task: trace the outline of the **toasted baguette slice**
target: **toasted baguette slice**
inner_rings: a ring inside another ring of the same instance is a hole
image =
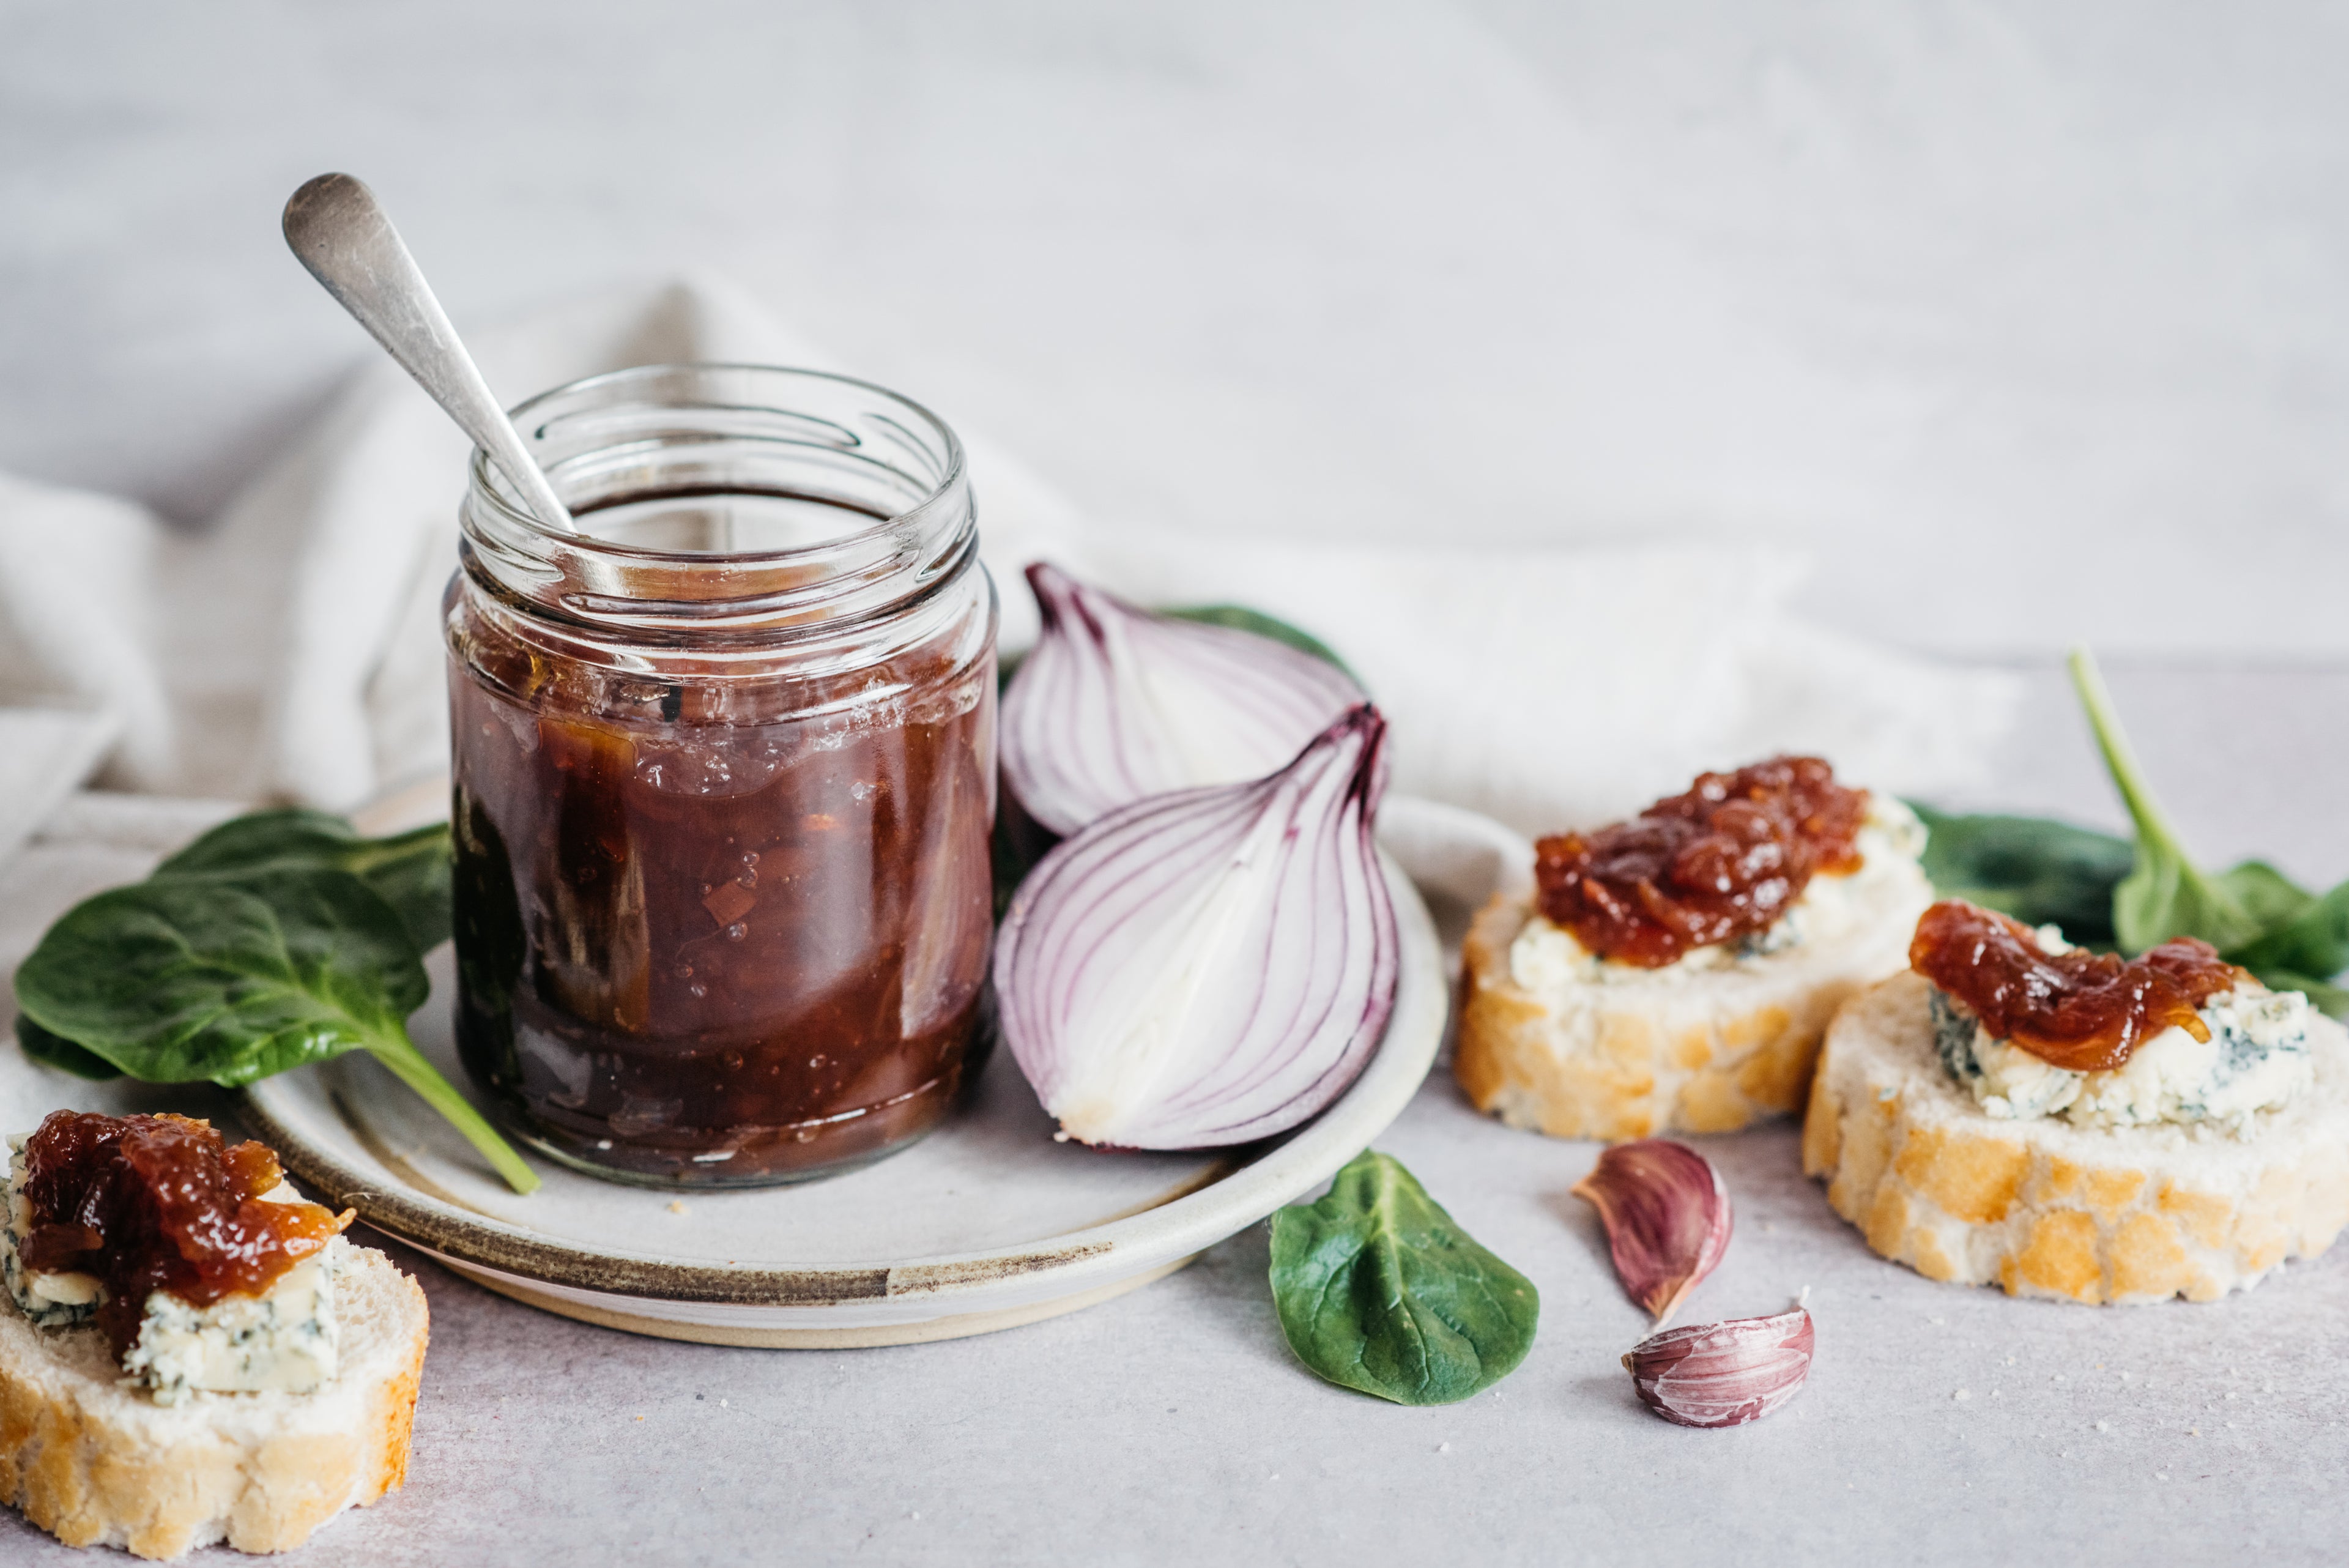
[[[125,1386],[103,1334],[93,1325],[39,1330],[0,1297],[0,1498],[69,1545],[116,1545],[145,1558],[168,1558],[217,1541],[251,1553],[288,1550],[344,1508],[368,1503],[402,1484],[429,1322],[421,1289],[379,1251],[361,1248],[334,1284],[342,1340],[337,1376],[306,1394],[198,1394],[179,1407],[160,1407],[143,1391]]]
[[[2242,1137],[2175,1123],[2110,1129],[2076,1127],[2063,1118],[1993,1119],[1945,1072],[1935,1049],[1926,980],[1904,972],[1858,996],[1834,1020],[1817,1067],[1805,1126],[1804,1163],[1808,1174],[1826,1178],[1831,1206],[1862,1231],[1870,1248],[1935,1280],[2000,1284],[2012,1294],[2099,1303],[2211,1299],[2251,1285],[2287,1258],[2322,1253],[2349,1220],[2349,1032],[2319,1014],[2308,1021],[2314,1085],[2283,1108],[2257,1114]]]
[[[1762,957],[1713,968],[1618,971],[1608,983],[1572,983],[1562,997],[1521,986],[1512,968],[1512,948],[1534,913],[1529,894],[1498,896],[1476,917],[1464,943],[1463,994],[1454,1058],[1454,1075],[1474,1104],[1508,1124],[1565,1137],[1622,1141],[1671,1132],[1719,1133],[1799,1108],[1821,1039],[1838,1005],[1868,984],[1903,968],[1916,920],[1931,900],[1930,887],[1910,859],[1890,864],[1856,892],[1848,924],[1826,935]]]

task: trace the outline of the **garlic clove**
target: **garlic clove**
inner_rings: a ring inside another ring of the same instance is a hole
[[[1259,778],[1284,766],[1320,731],[1366,698],[1348,674],[1319,658],[1253,632],[1149,613],[1039,561],[1026,570],[1042,618],[1042,634],[1009,681],[999,711],[999,746],[1004,781],[1022,809],[1050,834],[1067,836],[1114,810],[1166,792]]]
[[[1732,1236],[1732,1209],[1724,1183],[1712,1163],[1684,1145],[1663,1139],[1644,1139],[1605,1149],[1589,1173],[1570,1190],[1594,1205],[1608,1233],[1611,1260],[1628,1294],[1652,1315],[1659,1329],[1669,1320],[1691,1290],[1720,1263]]]
[[[1689,1428],[1715,1428],[1749,1423],[1769,1415],[1791,1400],[1806,1383],[1815,1347],[1814,1324],[1806,1310],[1798,1305],[1781,1314],[1669,1330],[1646,1338],[1622,1357],[1640,1401],[1663,1418]]]
[[[1371,833],[1384,779],[1384,720],[1365,703],[1331,724],[1281,770],[1248,784],[1175,792],[1115,812],[1059,845],[1017,890],[999,932],[995,972],[1003,1041],[1064,1136],[1095,1146],[1174,1150],[1245,1143],[1290,1128],[1319,1110],[1356,1078],[1384,1029],[1399,981],[1399,945],[1394,909]]]

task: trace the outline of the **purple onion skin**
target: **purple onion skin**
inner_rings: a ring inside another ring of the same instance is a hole
[[[1365,703],[1331,723],[1283,769],[1250,783],[1173,792],[1114,812],[1055,847],[1016,892],[999,933],[994,969],[1004,1039],[1016,1062],[1067,1135],[1098,1147],[1174,1149],[1245,1144],[1290,1129],[1326,1106],[1360,1075],[1391,1016],[1399,977],[1399,941],[1392,903],[1371,834],[1385,776],[1385,721]],[[1213,972],[1192,996],[1191,1052],[1159,1058],[1143,1104],[1102,1106],[1099,1054],[1117,1051],[1133,1013],[1121,1009],[1190,928],[1174,923],[1202,895],[1232,890],[1225,876],[1263,877],[1247,898],[1224,906],[1230,943],[1214,950],[1231,973]],[[1240,850],[1256,857],[1236,872]]]
[[[1365,701],[1361,689],[1344,673],[1319,659],[1254,633],[1153,615],[1039,561],[1026,574],[1040,611],[1042,633],[1005,691],[999,724],[1002,772],[1007,789],[1030,818],[1053,835],[1065,836],[1121,807],[1176,789],[1234,782],[1274,772],[1342,711]],[[1175,746],[1117,675],[1121,666],[1137,664],[1189,674],[1193,691],[1213,705],[1219,745],[1245,763],[1226,778],[1199,778],[1195,755]]]
[[[1781,1314],[1667,1330],[1644,1340],[1623,1357],[1640,1401],[1664,1419],[1687,1427],[1714,1428],[1747,1424],[1772,1413],[1794,1398],[1806,1383],[1815,1347],[1815,1329],[1808,1312],[1798,1305]]]

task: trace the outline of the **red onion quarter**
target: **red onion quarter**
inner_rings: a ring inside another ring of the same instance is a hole
[[[1320,659],[1253,632],[1149,614],[1043,563],[1026,570],[1041,614],[1041,635],[1013,677],[1004,695],[999,725],[1002,772],[1008,787],[1029,815],[1051,833],[1065,836],[1116,809],[1169,791],[1260,778],[1279,767],[1342,711],[1364,701],[1364,693],[1344,672]]]
[[[1003,1036],[1015,1060],[1065,1137],[1101,1146],[1170,1150],[1244,1143],[1292,1128],[1334,1099],[1359,1074],[1389,1019],[1399,977],[1397,921],[1371,836],[1383,776],[1384,720],[1366,703],[1345,712],[1278,771],[1249,783],[1166,794],[1116,811],[1056,846],[1017,891],[1000,928],[994,968]]]

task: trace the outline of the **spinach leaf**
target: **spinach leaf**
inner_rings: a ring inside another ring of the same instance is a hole
[[[1444,1404],[1467,1398],[1515,1370],[1530,1349],[1539,1310],[1534,1284],[1464,1233],[1397,1161],[1367,1150],[1340,1171],[1329,1193],[1316,1203],[1284,1207],[1272,1217],[1270,1282],[1284,1334],[1293,1351],[1311,1370],[1330,1381],[1405,1405]]]
[[[111,1064],[41,1026],[30,1017],[20,1013],[13,1026],[21,1050],[29,1058],[91,1081],[107,1081],[121,1077],[121,1072]]]
[[[450,937],[451,866],[449,827],[440,823],[379,840],[362,837],[345,819],[321,812],[292,808],[247,814],[215,827],[158,866],[154,877],[240,877],[276,868],[305,867],[339,869],[358,876],[400,916],[419,953],[429,951]]]
[[[2136,826],[2135,843],[2054,821],[2008,816],[1958,816],[1912,804],[1930,831],[1922,864],[1939,893],[2002,910],[2031,924],[2057,923],[2075,942],[2137,953],[2178,935],[2201,938],[2277,991],[2303,991],[2313,1004],[2336,1018],[2349,1018],[2349,991],[2328,982],[2349,967],[2349,881],[2320,898],[2300,888],[2271,865],[2252,859],[2213,876],[2196,867],[2147,784],[2095,662],[2085,649],[2073,650],[2070,673],[2111,776]]]
[[[2261,861],[2245,861],[2212,878],[2231,892],[2261,933],[2247,945],[2253,945],[2295,921],[2319,901],[2314,896],[2297,886],[2276,868]]]
[[[2069,658],[2070,673],[2109,772],[2134,822],[2137,835],[2134,868],[2113,893],[2113,923],[2121,949],[2137,953],[2175,936],[2197,936],[2225,952],[2245,946],[2263,932],[2253,907],[2272,908],[2288,883],[2271,868],[2251,862],[2220,877],[2209,877],[2193,864],[2146,783],[2095,662],[2085,648],[2075,648]]]
[[[2071,653],[2070,670],[2109,771],[2137,827],[2134,869],[2113,891],[2113,924],[2123,950],[2136,953],[2175,936],[2200,937],[2276,991],[2302,991],[2313,1005],[2335,1018],[2349,1018],[2349,991],[2329,982],[2349,966],[2349,882],[2319,898],[2300,888],[2270,864],[2251,859],[2213,877],[2196,868],[2147,788],[2093,659],[2083,647]]]
[[[429,987],[411,932],[400,914],[357,875],[342,869],[281,864],[229,876],[170,874],[90,898],[60,918],[16,972],[17,1005],[42,1030],[145,1082],[210,1081],[231,1088],[354,1049],[365,1049],[449,1119],[519,1192],[533,1190],[539,1179],[411,1044],[404,1021],[426,998]]]
[[[2032,926],[2056,923],[2075,943],[2102,947],[2113,945],[2113,889],[2130,871],[2136,853],[2129,840],[2057,821],[1997,815],[1952,815],[1913,802],[1911,805],[1930,830],[1922,867],[1940,897],[1960,898],[2007,913]]]
[[[1327,662],[1352,678],[1353,672],[1336,652],[1323,642],[1293,625],[1259,611],[1237,605],[1220,604],[1162,609],[1156,613],[1175,618],[1233,628],[1265,637]]]
[[[2311,977],[2332,977],[2349,968],[2349,881],[2318,898],[2309,898],[2297,913],[2273,925],[2255,940],[2226,954],[2229,959],[2254,971],[2273,988],[2308,990],[2312,1001],[2337,1017],[2343,1015],[2309,986],[2320,984],[2322,991],[2345,995]],[[2294,977],[2292,985],[2282,985],[2273,977],[2281,972]]]

